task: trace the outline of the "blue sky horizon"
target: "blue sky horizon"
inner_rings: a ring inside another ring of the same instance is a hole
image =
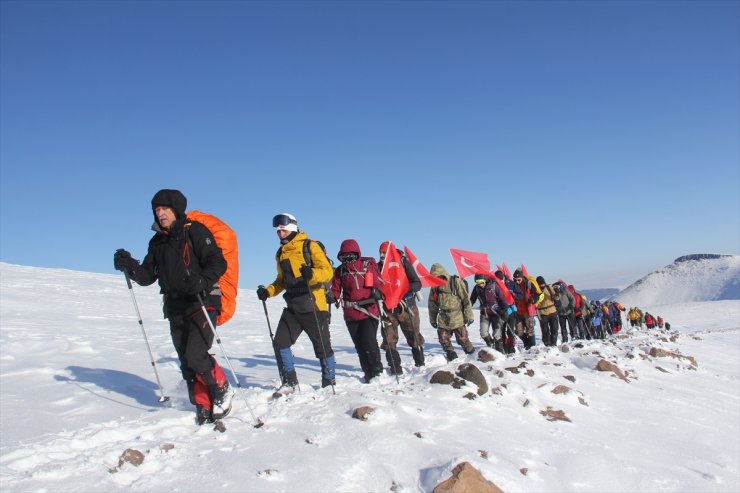
[[[271,226],[272,215],[291,211],[309,236],[323,241],[334,260],[341,240],[355,237],[366,255],[377,257],[378,245],[386,239],[410,248],[427,267],[436,261],[453,270],[448,248],[487,252],[493,263],[525,264],[530,272],[588,288],[622,287],[688,253],[740,253],[740,2],[730,1],[541,1],[269,2],[265,1],[0,1],[0,262],[113,273],[112,252],[123,247],[142,259],[151,233],[151,198],[159,188],[179,188],[188,198],[189,208],[215,213],[239,233],[241,288],[252,288],[274,280],[277,238]]]

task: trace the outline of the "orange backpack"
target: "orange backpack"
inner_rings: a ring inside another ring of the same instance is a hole
[[[217,325],[223,325],[231,319],[236,309],[236,300],[238,289],[238,254],[237,235],[231,228],[218,218],[210,214],[191,209],[187,214],[188,219],[196,221],[202,224],[211,232],[227,263],[227,269],[218,281],[219,287],[222,294],[221,301],[222,308],[216,322]]]

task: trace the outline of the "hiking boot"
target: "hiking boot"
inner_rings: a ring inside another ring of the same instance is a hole
[[[469,346],[463,348],[464,353],[467,355],[471,354],[474,352],[474,348],[471,343]]]
[[[273,394],[273,398],[278,398],[288,394],[292,394],[296,390],[298,389],[298,384],[297,375],[295,371],[290,371],[284,373],[284,379],[282,384]]]
[[[201,405],[196,405],[196,424],[200,426],[206,423],[213,423],[214,419],[211,410],[203,408]]]
[[[412,347],[412,353],[416,367],[421,367],[425,365],[425,360],[423,347],[419,346],[420,347]]]
[[[446,353],[446,358],[448,362],[455,360],[458,356],[456,352],[453,350],[447,350]]]
[[[321,382],[322,388],[329,386],[333,386],[336,384],[335,375],[336,364],[334,354],[325,358],[320,358],[320,363],[322,371],[322,378]]]
[[[402,365],[399,364],[395,365],[389,365],[388,370],[390,375],[401,375],[403,374],[403,370]]]
[[[493,338],[490,336],[484,336],[483,339],[487,346],[493,348],[495,345]]]
[[[501,353],[503,353],[505,352],[503,342],[502,340],[498,340],[494,341],[494,346],[493,346],[495,350]]]
[[[231,411],[234,392],[230,387],[231,386],[226,381],[223,386],[215,390],[213,398],[213,404],[212,413],[214,419],[220,419],[228,415]]]
[[[286,382],[281,385],[273,394],[273,398],[277,398],[288,395],[294,393],[298,389],[298,385],[292,385]]]

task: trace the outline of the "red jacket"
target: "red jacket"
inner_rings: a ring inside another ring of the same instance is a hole
[[[344,262],[335,269],[332,284],[332,290],[336,299],[340,301],[343,308],[344,320],[348,322],[363,320],[370,317],[379,318],[379,311],[377,303],[373,295],[373,288],[380,289],[380,273],[375,259],[368,257],[361,257],[360,247],[354,239],[348,239],[343,242],[340,248],[339,256],[350,253],[355,253],[358,259],[350,262]]]
[[[522,314],[526,315],[529,314],[529,300],[536,292],[532,286],[530,281],[525,277],[521,283],[515,283],[524,296],[520,299],[517,299],[516,302],[517,310],[518,314]]]

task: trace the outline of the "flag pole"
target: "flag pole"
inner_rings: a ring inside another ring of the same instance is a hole
[[[460,274],[460,273],[456,263],[453,255],[452,254],[452,249],[450,249],[448,250],[452,261],[458,274],[459,276]]]
[[[386,258],[387,256],[387,252],[390,251],[390,248],[393,247],[392,241],[387,241],[387,242],[389,245],[388,250],[386,250]],[[383,267],[381,270],[381,274],[383,274],[385,270],[387,263],[385,260],[383,263]]]

